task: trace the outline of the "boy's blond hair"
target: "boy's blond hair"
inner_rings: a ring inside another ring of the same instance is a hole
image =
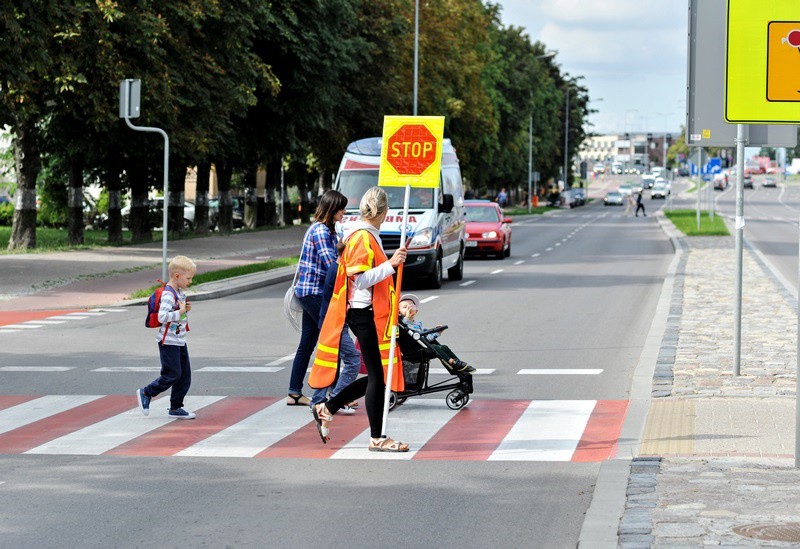
[[[176,256],[169,262],[168,268],[170,275],[175,272],[180,271],[186,273],[196,273],[197,266],[192,260],[185,256]]]

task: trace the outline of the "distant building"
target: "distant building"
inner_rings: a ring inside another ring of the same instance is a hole
[[[602,163],[610,165],[616,162],[621,163],[625,169],[633,169],[643,172],[654,166],[663,165],[663,148],[664,134],[628,133],[630,134],[613,134],[597,135],[589,137],[579,146],[579,155],[580,161],[585,161],[589,167],[597,163]]]

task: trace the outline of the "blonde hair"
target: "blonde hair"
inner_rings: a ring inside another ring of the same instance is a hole
[[[381,187],[372,187],[365,192],[360,202],[360,212],[363,218],[368,220],[378,217],[387,211],[388,207],[388,195]]]
[[[180,271],[186,273],[196,273],[197,268],[195,263],[192,260],[185,256],[175,256],[170,262],[168,266],[169,273],[171,274],[177,271]]]

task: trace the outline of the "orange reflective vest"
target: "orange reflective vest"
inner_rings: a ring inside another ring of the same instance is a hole
[[[315,389],[329,387],[335,383],[339,360],[339,348],[348,306],[348,287],[354,277],[389,260],[375,238],[367,229],[353,231],[345,241],[345,248],[339,260],[335,286],[320,333],[315,357],[309,377],[309,386]],[[372,307],[384,372],[384,383],[387,378],[392,331],[398,317],[397,308],[397,298],[393,277],[389,276],[373,286]],[[404,390],[404,377],[402,373],[402,362],[399,345],[395,346],[392,390],[399,392]]]

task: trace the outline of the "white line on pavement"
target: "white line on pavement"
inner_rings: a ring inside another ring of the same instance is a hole
[[[0,367],[0,371],[9,372],[62,372],[72,370],[75,368],[73,367],[49,366],[6,366]]]
[[[21,324],[17,324],[5,325],[4,328],[15,329],[35,329],[43,327],[42,325],[34,324],[30,324],[25,323]]]
[[[443,367],[433,367],[429,368],[429,375],[453,375]],[[471,375],[489,375],[494,373],[497,369],[483,368],[479,368]]]
[[[112,372],[116,373],[123,372],[159,372],[161,367],[151,366],[116,366],[114,367],[103,367],[91,370],[93,372],[101,372],[105,373]]]
[[[546,248],[546,252],[549,252],[553,250],[553,249],[551,246],[550,248]]]
[[[273,373],[286,369],[283,367],[273,367],[265,366],[261,367],[257,366],[246,366],[244,367],[204,367],[195,371],[198,372],[214,372],[237,373]]]
[[[492,274],[498,274],[504,271],[504,269],[498,269],[491,272],[489,273]]]
[[[520,265],[526,262],[523,260],[519,260],[514,263],[514,265]]]
[[[424,299],[420,300],[421,305],[422,304],[427,303],[439,298],[441,296],[435,296],[430,296]]]
[[[65,315],[49,317],[50,320],[80,320],[85,319],[90,317],[86,316],[75,316],[73,313],[69,316]]]
[[[81,311],[82,312],[68,313],[64,316],[72,317],[89,316],[103,316],[107,313],[103,312]]]
[[[21,330],[13,329],[0,329],[0,333],[12,333],[20,331]]]
[[[278,365],[286,362],[293,359],[295,355],[293,352],[292,354],[290,354],[275,360],[266,364],[266,366],[276,366]]]
[[[474,284],[477,281],[475,280],[469,280],[459,284],[459,286],[464,287]]]
[[[534,258],[538,257],[542,254],[538,253],[535,253],[537,254],[534,254],[530,257]]]
[[[603,372],[603,369],[520,369],[517,375],[597,375]]]
[[[48,320],[43,320],[29,321],[27,322],[34,323],[44,325],[53,325],[66,323],[66,321],[64,320],[54,320],[46,319]]]

